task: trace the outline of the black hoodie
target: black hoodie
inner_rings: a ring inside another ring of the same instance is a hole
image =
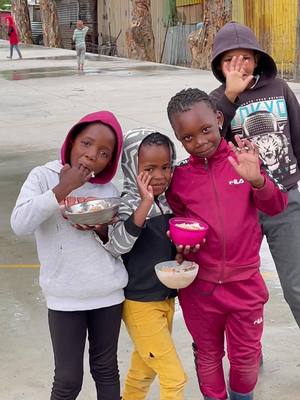
[[[223,112],[225,120],[222,132],[227,140],[232,140],[237,133],[242,137],[251,139],[259,147],[261,160],[270,175],[288,189],[295,188],[300,177],[299,167],[300,163],[300,107],[296,97],[285,81],[276,77],[277,71],[276,65],[273,59],[261,49],[254,34],[248,27],[234,22],[230,22],[220,29],[216,36],[213,49],[212,70],[216,78],[223,84],[211,93],[212,98],[216,101],[218,109]],[[259,54],[259,61],[254,73],[258,79],[252,87],[244,91],[237,99],[235,103],[230,102],[225,95],[225,80],[220,67],[220,59],[225,52],[234,49],[247,49]]]

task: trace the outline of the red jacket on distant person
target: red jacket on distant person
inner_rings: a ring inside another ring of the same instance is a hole
[[[19,41],[19,39],[16,26],[15,25],[14,20],[12,16],[8,16],[7,18],[8,24],[8,31],[7,31],[9,38],[10,45],[18,45]]]

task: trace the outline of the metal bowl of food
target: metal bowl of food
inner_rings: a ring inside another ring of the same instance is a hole
[[[104,224],[110,222],[117,213],[122,199],[116,197],[114,198],[109,198],[93,200],[76,204],[65,208],[64,213],[67,218],[74,224],[93,225]]]

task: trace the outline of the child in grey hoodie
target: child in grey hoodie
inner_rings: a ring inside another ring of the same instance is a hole
[[[129,275],[129,281],[125,291],[125,299],[123,313],[123,319],[134,345],[134,349],[131,359],[131,365],[126,378],[122,395],[122,400],[142,400],[146,398],[150,386],[156,375],[159,379],[160,389],[160,399],[167,400],[183,400],[186,376],[171,337],[176,290],[170,289],[163,285],[156,276],[154,267],[157,263],[175,258],[175,248],[167,236],[167,232],[172,212],[166,200],[165,191],[171,181],[172,167],[176,157],[173,142],[161,133],[142,128],[130,131],[125,137],[122,158],[122,168],[124,175],[124,181],[122,197],[122,204],[119,211],[119,220],[114,226],[109,236],[110,240],[107,246],[114,255],[121,255]]]
[[[34,234],[41,266],[40,273],[40,284],[48,306],[49,325],[53,348],[55,364],[55,372],[51,400],[76,399],[81,389],[83,377],[83,359],[86,336],[88,332],[91,373],[96,385],[97,399],[106,400],[120,400],[120,387],[117,360],[117,348],[124,294],[123,289],[127,283],[127,273],[121,261],[106,251],[101,241],[94,231],[85,231],[74,228],[63,216],[60,205],[66,201],[73,202],[79,197],[105,198],[118,196],[118,191],[110,181],[115,175],[122,147],[122,133],[120,125],[112,113],[102,111],[90,114],[82,118],[69,132],[61,149],[61,161],[54,161],[33,169],[23,185],[11,217],[11,225],[17,235]],[[108,228],[102,226],[99,233]]]

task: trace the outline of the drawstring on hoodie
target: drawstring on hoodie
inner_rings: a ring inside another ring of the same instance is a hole
[[[162,208],[158,199],[159,198],[155,198],[154,201],[155,203],[158,207],[162,215],[164,215],[164,212]]]

